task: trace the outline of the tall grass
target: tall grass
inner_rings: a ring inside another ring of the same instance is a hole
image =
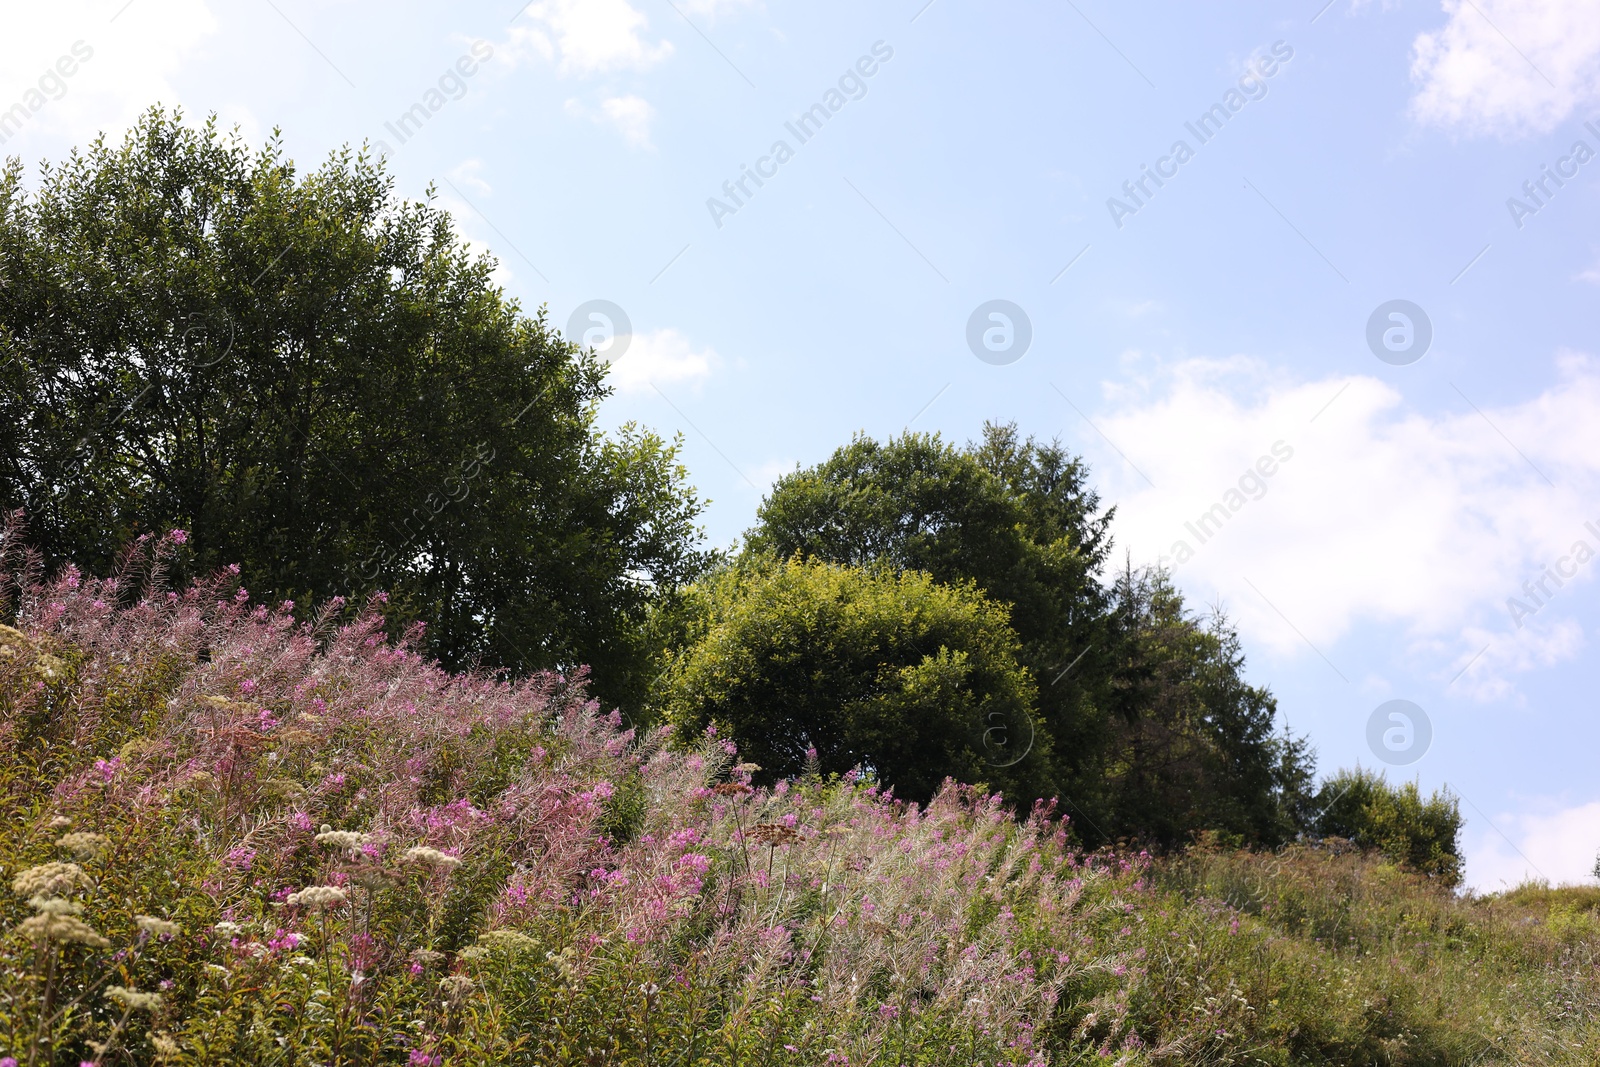
[[[684,1064],[1555,1064],[1596,1062],[1594,901],[1461,899],[1373,858],[1297,848],[1277,857],[1199,850],[1177,860],[1079,851],[1049,809],[1018,819],[983,789],[949,784],[925,808],[903,803],[866,782],[807,774],[763,791],[725,739],[634,733],[585,698],[580,679],[448,675],[384,633],[377,603],[297,623],[287,606],[254,605],[229,573],[175,593],[161,582],[174,537],[143,543],[114,579],[23,574],[0,637],[0,860],[10,892],[0,902],[0,1067],[51,1064]]]

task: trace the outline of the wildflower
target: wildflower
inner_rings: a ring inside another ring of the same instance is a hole
[[[426,846],[417,846],[407,850],[403,857],[405,862],[448,872],[462,862],[460,858]]]
[[[174,528],[169,532],[169,536],[172,542],[177,545],[182,545],[186,543],[189,535],[186,530]]]
[[[753,792],[752,787],[743,783],[735,782],[726,782],[713,787],[712,792],[720,796],[733,796],[749,794]]]
[[[52,909],[43,911],[23,921],[17,928],[17,932],[35,942],[51,942],[61,944],[81,944],[89,947],[100,948],[109,947],[110,942],[73,914]]]
[[[494,929],[481,934],[478,939],[479,944],[492,948],[498,948],[510,950],[534,949],[539,944],[536,939],[525,934],[510,929]]]
[[[71,826],[72,822],[71,817],[59,815],[52,819],[48,825],[48,829],[57,830],[65,829]],[[0,1060],[0,1067],[4,1067],[4,1060]]]
[[[160,994],[140,992],[117,985],[108,986],[105,995],[129,1011],[140,1010],[153,1012],[160,1008],[162,999]]]
[[[229,921],[220,921],[212,927],[213,931],[224,937],[231,938],[238,936],[243,930],[242,926],[236,923]]]
[[[304,906],[317,910],[323,910],[343,904],[349,899],[344,889],[333,886],[310,886],[290,895],[287,899],[287,903],[292,906]]]
[[[36,912],[60,915],[82,915],[82,906],[59,897],[48,897],[40,895],[30,899],[29,904]]]
[[[136,915],[135,922],[139,929],[154,937],[174,937],[181,933],[181,929],[177,923],[147,915]]]
[[[155,1049],[159,1059],[165,1059],[177,1056],[181,1050],[179,1043],[165,1032],[151,1032],[150,1037],[151,1044]]]
[[[90,879],[76,863],[52,862],[32,867],[18,874],[12,882],[13,891],[20,897],[47,896],[60,896],[90,884]]]
[[[456,974],[445,977],[440,983],[440,989],[448,1003],[456,1005],[463,1001],[475,989],[475,984],[468,976]]]
[[[110,839],[103,834],[88,832],[76,832],[65,835],[56,842],[57,846],[70,852],[78,861],[87,861],[99,858],[110,847]]]
[[[368,835],[353,831],[334,830],[329,826],[325,824],[315,838],[316,841],[328,847],[345,851],[353,851],[368,843],[371,839]]]
[[[443,953],[427,949],[417,949],[410,954],[410,958],[413,962],[425,967],[436,964],[445,958]]]

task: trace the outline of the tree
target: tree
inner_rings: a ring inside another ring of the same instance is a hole
[[[985,595],[1009,605],[1023,663],[1038,681],[1040,717],[1053,740],[1052,785],[1091,840],[1133,836],[1161,845],[1177,844],[1196,829],[1221,829],[1249,841],[1280,842],[1294,830],[1285,788],[1304,750],[1288,752],[1270,730],[1276,709],[1270,693],[1245,683],[1238,639],[1219,616],[1210,627],[1190,615],[1164,575],[1128,573],[1120,583],[1104,582],[1112,516],[1088,484],[1088,469],[1057,446],[1019,439],[1015,426],[986,425],[982,441],[959,449],[934,435],[906,434],[884,444],[859,436],[820,465],[781,478],[758,512],[758,525],[747,537],[747,552],[925,572],[941,583],[973,582]]]
[[[686,642],[664,675],[661,700],[665,716],[687,734],[715,725],[737,737],[743,755],[760,766],[765,780],[802,773],[813,753],[823,772],[840,773],[860,765],[908,799],[927,800],[947,776],[1006,789],[1012,798],[1038,796],[1046,783],[1051,740],[1032,710],[1035,693],[1032,677],[1017,661],[1018,644],[1003,606],[981,595],[972,584],[941,585],[919,571],[891,572],[813,562],[756,558],[720,571],[686,596]]]
[[[1364,848],[1375,849],[1421,873],[1441,880],[1446,886],[1457,886],[1461,877],[1460,831],[1463,824],[1458,798],[1447,789],[1434,792],[1424,801],[1416,781],[1390,786],[1383,774],[1359,769],[1341,771],[1324,781],[1317,798],[1322,811],[1313,825],[1318,835],[1343,837]]]
[[[1273,733],[1277,704],[1269,691],[1244,681],[1245,660],[1237,633],[1219,609],[1201,617],[1191,614],[1165,572],[1125,568],[1114,583],[1109,628],[1118,659],[1109,687],[1108,749],[1103,778],[1107,803],[1122,824],[1137,828],[1140,835],[1167,845],[1181,841],[1195,828],[1223,830],[1249,842],[1276,843],[1292,837],[1301,825],[1315,762],[1304,740]]]
[[[432,651],[451,666],[475,662],[517,670],[594,666],[597,694],[610,703],[636,701],[652,671],[639,626],[653,597],[691,580],[705,564],[694,523],[700,509],[672,444],[630,423],[611,438],[596,430],[596,404],[608,394],[603,368],[491,284],[492,259],[469,257],[448,216],[431,202],[401,202],[382,163],[346,148],[303,177],[282,155],[277,136],[255,154],[208,122],[196,130],[155,108],[114,148],[101,139],[57,168],[45,165],[32,193],[15,158],[0,178],[0,507],[26,509],[33,537],[50,564],[69,559],[98,572],[138,533],[185,527],[199,568],[237,562],[255,594],[300,601],[386,588],[397,616],[428,620]]]

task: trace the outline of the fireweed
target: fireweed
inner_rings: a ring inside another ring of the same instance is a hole
[[[639,737],[585,698],[580,678],[543,675],[515,682],[439,670],[406,640],[387,641],[376,603],[350,613],[337,601],[307,623],[251,600],[228,572],[178,593],[161,584],[174,538],[143,541],[115,579],[88,579],[70,568],[46,584],[28,560],[15,561],[0,674],[0,781],[11,815],[0,824],[0,865],[13,892],[0,906],[0,1064],[656,1064],[1056,1064],[1456,1062],[1372,1033],[1395,1025],[1398,979],[1388,979],[1384,1012],[1346,973],[1349,1020],[1310,1029],[1323,986],[1263,962],[1287,936],[1248,908],[1155,886],[1149,857],[1076,851],[1065,823],[1043,808],[1020,820],[984,790],[949,783],[925,808],[903,803],[855,776],[826,781],[814,773],[758,790],[732,744],[714,734],[674,742],[664,729]],[[1335,962],[1340,945],[1295,948]]]

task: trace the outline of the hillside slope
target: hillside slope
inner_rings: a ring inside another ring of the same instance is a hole
[[[1375,857],[1324,846],[1266,855],[1199,849],[1167,859],[1078,851],[1066,823],[1041,810],[1018,822],[997,797],[951,783],[925,809],[901,803],[862,782],[805,776],[759,791],[732,746],[709,734],[677,745],[665,732],[639,738],[585,699],[580,682],[549,675],[515,683],[444,672],[383,636],[380,616],[334,605],[313,625],[251,602],[229,574],[177,594],[160,586],[160,545],[146,545],[120,579],[25,583],[10,601],[0,641],[0,862],[11,891],[0,904],[0,1055],[21,1064],[1000,1064],[1592,1064],[1600,1059],[1600,930],[1593,893],[1530,890],[1489,901],[1458,897]]]

